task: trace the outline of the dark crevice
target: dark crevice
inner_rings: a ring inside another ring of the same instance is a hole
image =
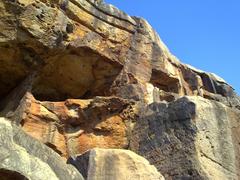
[[[175,78],[171,77],[166,73],[162,71],[154,70],[153,69],[150,81],[153,85],[161,90],[165,91],[166,92],[178,93],[179,91],[179,80]]]
[[[61,156],[64,154],[59,150],[57,148],[55,145],[49,142],[48,142],[44,144],[46,145],[50,148],[52,149]]]
[[[27,47],[26,43],[21,43],[11,42],[13,43],[5,44],[0,44],[0,65],[1,63],[0,72],[0,100],[4,99],[22,83],[25,79],[44,65],[44,60],[39,54],[33,47]]]
[[[10,170],[4,169],[0,169],[0,179],[3,180],[28,180],[28,178],[18,172]]]
[[[27,92],[31,92],[32,84],[36,74],[34,71],[33,73],[29,74],[24,80],[20,81],[20,83],[5,96],[4,97],[1,101],[0,99],[0,115],[6,115],[7,112],[14,112],[17,108],[26,94]]]
[[[216,93],[216,89],[214,84],[211,78],[206,74],[201,74],[202,82],[203,80],[204,89],[209,92],[214,93]]]

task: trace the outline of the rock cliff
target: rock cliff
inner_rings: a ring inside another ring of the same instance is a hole
[[[6,179],[62,179],[83,179],[82,175],[87,179],[124,179],[125,175],[134,176],[130,179],[147,179],[151,180],[160,179],[240,179],[240,99],[231,86],[221,78],[214,74],[205,72],[180,62],[167,48],[153,29],[143,18],[131,17],[111,5],[106,4],[100,0],[0,0],[0,146],[1,150],[0,169],[0,175]]]

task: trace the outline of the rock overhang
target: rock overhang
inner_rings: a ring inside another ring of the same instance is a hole
[[[207,133],[200,128],[208,129],[212,126],[200,123],[209,117],[216,126],[218,109],[223,110],[230,109],[234,110],[222,118],[223,122],[235,120],[234,129],[220,132],[223,137],[227,137],[231,144],[239,141],[236,135],[239,131],[237,127],[239,118],[234,111],[238,112],[240,100],[230,85],[220,78],[210,73],[203,72],[182,63],[172,55],[153,29],[146,21],[140,18],[129,16],[112,6],[105,4],[101,1],[87,0],[69,0],[67,6],[58,1],[44,0],[38,1],[30,0],[0,1],[0,63],[0,98],[1,116],[10,117],[12,122],[19,124],[23,130],[65,157],[84,152],[94,147],[131,149],[143,155],[168,177],[202,177],[201,170],[209,173],[204,167],[210,158],[199,151],[207,141],[205,137],[199,137]],[[221,153],[213,157],[210,150],[209,156],[221,164]],[[175,174],[170,172],[174,162],[179,157],[183,161],[176,163]],[[231,156],[229,161],[232,167],[235,160]],[[155,130],[155,126],[161,129],[163,133],[158,134],[159,129]],[[218,131],[211,135],[216,139]],[[234,146],[237,156],[239,148]],[[138,133],[143,135],[134,139]],[[228,138],[232,132],[232,140]],[[190,145],[190,149],[183,148]],[[168,157],[161,157],[162,153]],[[146,151],[151,148],[150,154]],[[195,157],[197,152],[200,157]],[[231,177],[225,172],[226,177]],[[189,158],[185,158],[189,152]],[[180,171],[177,167],[183,167]],[[168,164],[172,165],[169,170]],[[201,113],[205,113],[201,118]],[[161,148],[157,147],[160,143]],[[214,150],[218,150],[215,146]]]

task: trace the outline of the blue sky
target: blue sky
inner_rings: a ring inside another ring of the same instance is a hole
[[[159,34],[161,38],[173,54],[177,56],[182,62],[192,65],[200,69],[217,74],[223,78],[236,89],[239,95],[240,93],[240,22],[240,0],[176,0],[106,0],[104,1],[114,5],[128,14],[145,18],[154,28]]]

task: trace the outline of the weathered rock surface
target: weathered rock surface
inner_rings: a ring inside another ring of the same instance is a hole
[[[69,0],[67,5],[62,9],[61,1],[43,1],[26,0],[6,1],[2,0],[0,3],[1,28],[0,41],[1,45],[0,50],[1,70],[0,72],[1,88],[0,96],[4,97],[10,90],[18,85],[21,80],[25,78],[35,70],[38,74],[34,81],[32,91],[38,100],[64,100],[68,98],[90,98],[98,95],[102,96],[115,95],[128,98],[140,99],[144,98],[150,104],[152,99],[145,98],[151,93],[149,86],[153,85],[156,90],[159,89],[164,92],[182,95],[198,95],[213,99],[224,101],[226,97],[233,98],[235,95],[232,88],[226,82],[212,74],[206,73],[195,69],[187,65],[181,64],[168,50],[148,23],[142,19],[130,17],[111,6],[98,2],[92,2],[89,0]],[[217,94],[223,96],[218,98],[213,94]]]
[[[66,165],[59,155],[58,155],[52,150],[46,146],[39,142],[33,138],[25,134],[20,128],[15,125],[11,125],[9,121],[3,118],[0,118],[0,157],[1,155],[0,164],[0,173],[1,179],[10,179],[14,178],[18,179],[41,180],[45,179],[58,180],[64,180],[68,179],[79,180],[83,179],[82,175],[71,165]]]
[[[83,175],[87,180],[104,180],[108,179],[121,180],[141,179],[148,180],[164,180],[164,178],[157,170],[154,166],[150,165],[148,161],[142,157],[128,150],[112,149],[102,149],[96,148],[88,151],[81,155],[76,157],[72,157],[67,161],[74,165]]]
[[[35,100],[30,94],[26,101],[31,105],[25,109],[20,124],[22,125],[22,129],[27,133],[33,136],[56,150],[61,156],[67,157],[85,152],[87,150],[100,146],[104,148],[125,148],[128,146],[127,135],[127,125],[125,122],[126,118],[122,110],[127,109],[128,101],[114,97],[105,98],[97,97],[95,99],[87,100],[79,100],[69,99],[63,102],[42,102]]]
[[[146,158],[160,170],[166,179],[179,179],[183,178],[204,179],[239,179],[239,174],[240,156],[239,152],[240,148],[240,140],[239,136],[240,128],[240,111],[236,109],[230,108],[218,102],[212,101],[199,97],[184,97],[170,103],[153,103],[142,112],[142,117],[136,125],[132,137],[130,149],[142,155]]]
[[[146,158],[168,179],[239,179],[240,161],[239,131],[240,111],[240,99],[229,84],[215,74],[204,72],[181,62],[171,54],[152,27],[143,19],[129,16],[116,8],[99,0],[0,0],[0,117],[8,118],[11,123],[17,126],[27,134],[18,138],[18,141],[25,142],[30,136],[40,141],[39,147],[44,148],[50,147],[65,159],[75,155],[83,153],[93,148],[105,148],[130,149]],[[30,179],[29,173],[21,171],[9,172],[13,169],[5,169],[1,172],[6,177],[15,176],[21,178],[21,174]],[[40,160],[44,167],[43,170],[53,174],[52,178],[60,178],[53,169],[51,163]],[[55,158],[56,154],[52,151],[48,151],[46,156]],[[69,168],[61,161],[63,169],[67,172]],[[30,152],[37,153],[37,149],[33,148]],[[2,131],[0,136],[4,137],[6,132]],[[26,150],[31,162],[29,150]],[[5,143],[3,147],[9,149]]]

